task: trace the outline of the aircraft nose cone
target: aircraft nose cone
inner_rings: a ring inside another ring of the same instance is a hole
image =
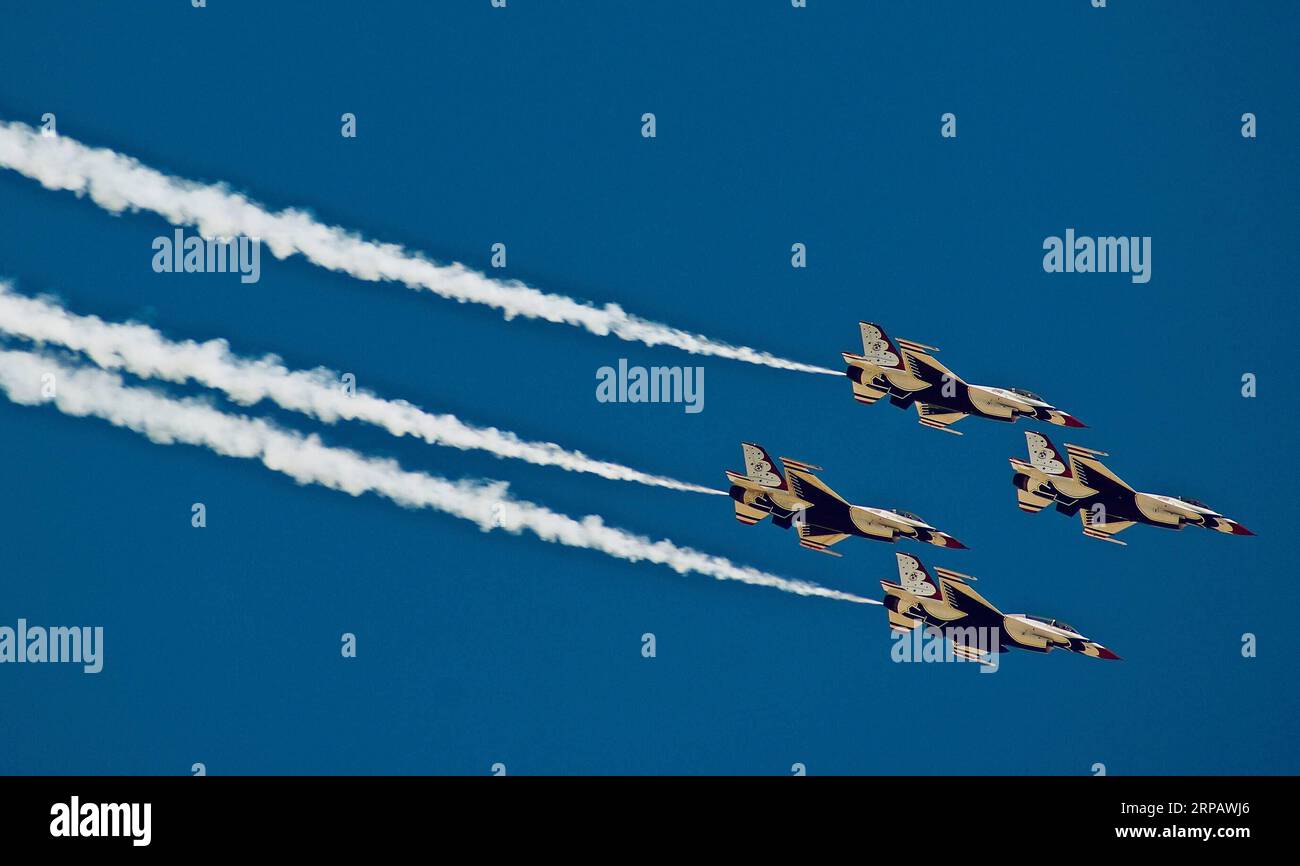
[[[967,546],[958,540],[950,536],[945,536],[945,547],[953,549],[969,549]]]
[[[1098,645],[1097,647],[1098,657],[1102,659],[1113,660],[1122,660],[1121,657],[1112,651],[1102,646]]]
[[[1084,428],[1088,426],[1076,417],[1066,413],[1061,413],[1066,427]]]
[[[1235,521],[1228,521],[1233,534],[1248,536],[1255,536],[1256,534],[1243,525]]]

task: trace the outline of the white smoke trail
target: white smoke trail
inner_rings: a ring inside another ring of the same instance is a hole
[[[123,369],[139,377],[182,383],[192,381],[223,392],[240,405],[250,406],[264,399],[330,424],[343,420],[361,420],[383,428],[395,436],[414,435],[429,443],[467,450],[483,450],[499,456],[620,480],[684,491],[721,495],[726,492],[636,470],[617,463],[597,460],[553,443],[522,440],[511,432],[469,425],[452,415],[429,413],[405,401],[384,399],[360,389],[350,396],[341,389],[339,373],[322,368],[309,371],[290,371],[274,355],[252,360],[231,353],[225,340],[173,342],[146,325],[109,323],[93,316],[80,316],[47,301],[13,294],[8,284],[0,280],[0,330],[40,344],[56,344],[85,354],[105,369]]]
[[[0,123],[0,164],[35,180],[47,188],[84,194],[112,213],[129,209],[154,211],[175,225],[194,225],[204,237],[259,237],[279,259],[298,252],[315,264],[367,281],[390,280],[458,301],[484,304],[501,310],[507,319],[522,316],[577,326],[599,335],[610,335],[651,346],[668,345],[696,354],[722,357],[781,369],[836,375],[841,372],[777,357],[748,347],[734,346],[626,313],[614,303],[600,308],[565,296],[545,293],[517,281],[498,281],[457,263],[442,266],[395,244],[372,242],[342,228],[323,225],[301,210],[288,209],[274,213],[221,185],[207,185],[163,174],[113,150],[89,147],[64,136],[44,135],[21,122]]]
[[[175,399],[145,388],[126,386],[118,375],[97,369],[66,366],[52,357],[21,351],[0,351],[0,387],[15,404],[30,405],[51,403],[68,416],[94,416],[139,433],[160,444],[182,443],[206,447],[222,455],[256,460],[302,484],[314,483],[357,496],[371,491],[406,507],[431,509],[471,521],[485,531],[498,527],[515,534],[527,531],[544,541],[594,550],[631,562],[646,561],[666,566],[679,573],[692,573],[779,589],[791,593],[859,603],[878,602],[804,581],[786,579],[663,540],[657,542],[605,524],[594,514],[578,520],[530,502],[509,497],[504,482],[453,481],[402,469],[395,461],[368,457],[353,451],[324,445],[319,438],[285,430],[263,420],[224,413],[197,399]],[[53,374],[54,398],[45,396],[49,374]]]

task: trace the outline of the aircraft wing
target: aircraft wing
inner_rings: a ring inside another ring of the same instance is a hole
[[[938,348],[900,338],[895,341],[902,354],[907,369],[915,376],[925,381],[933,383],[946,377],[957,382],[965,382],[960,377],[936,359],[931,353],[939,351]]]
[[[987,666],[996,666],[996,662],[992,658],[991,650],[977,645],[966,644],[952,638],[950,633],[949,640],[954,654],[968,661],[972,661]]]
[[[798,520],[795,525],[797,526],[801,547],[839,557],[843,555],[827,549],[831,546],[849,537],[848,534],[829,531],[825,528],[813,525]]]
[[[959,431],[950,429],[949,425],[953,424],[967,417],[967,413],[955,412],[948,409],[919,401],[914,404],[918,413],[920,424],[929,428],[941,430],[957,435],[964,435]]]
[[[1134,493],[1133,488],[1121,479],[1099,461],[1097,457],[1107,456],[1104,452],[1096,451],[1067,443],[1066,448],[1071,470],[1076,478],[1085,485],[1096,490],[1109,485],[1095,483],[1098,476],[1107,479],[1113,484]]]
[[[821,468],[799,461],[783,457],[779,459],[785,467],[791,491],[802,500],[815,504],[828,498],[847,505],[846,500],[831,489],[812,472]]]
[[[1084,535],[1120,545],[1126,545],[1126,543],[1113,538],[1114,535],[1134,525],[1135,521],[1122,520],[1116,521],[1105,521],[1098,519],[1101,514],[1095,514],[1089,509],[1085,507],[1080,509],[1078,513],[1082,523]]]
[[[968,582],[976,578],[941,567],[933,567],[945,597],[951,606],[969,614],[972,610],[971,605],[979,605],[998,618],[1004,616],[1000,610],[976,591]]]

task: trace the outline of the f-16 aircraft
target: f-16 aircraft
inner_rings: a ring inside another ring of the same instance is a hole
[[[742,442],[746,474],[727,471],[737,521],[752,526],[770,515],[775,525],[787,529],[795,525],[802,547],[836,556],[841,555],[828,548],[850,536],[893,542],[900,538],[909,538],[943,547],[965,549],[964,545],[951,536],[934,528],[919,517],[907,511],[871,508],[851,504],[828,487],[813,472],[822,468],[788,458],[780,458],[785,473],[760,445]]]
[[[1019,508],[1033,514],[1053,503],[1062,514],[1079,515],[1085,535],[1124,546],[1114,535],[1138,523],[1173,529],[1192,525],[1236,535],[1255,535],[1245,526],[1214,511],[1196,499],[1137,492],[1096,459],[1107,454],[1067,443],[1065,455],[1043,434],[1026,430],[1030,462],[1010,457]]]
[[[1060,620],[1024,614],[1004,614],[969,585],[975,578],[942,568],[933,568],[937,581],[917,558],[897,552],[899,583],[880,580],[885,596],[884,603],[891,628],[904,633],[924,625],[939,629],[952,644],[954,652],[969,660],[991,664],[991,654],[1014,648],[1043,653],[1059,648],[1097,658],[1117,660],[1119,656],[1105,647],[1085,637],[1074,628]]]
[[[932,354],[937,348],[902,339],[892,340],[877,323],[859,322],[864,354],[842,353],[855,400],[868,405],[887,395],[893,405],[905,409],[915,406],[921,425],[961,435],[948,427],[970,415],[1012,423],[1019,417],[1029,417],[1061,426],[1086,427],[1075,417],[1049,404],[1032,392],[1017,388],[1006,389],[969,384],[935,359]]]

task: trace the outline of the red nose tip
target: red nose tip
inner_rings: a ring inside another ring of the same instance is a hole
[[[1243,525],[1235,521],[1228,521],[1233,534],[1249,536],[1253,536],[1256,534]]]
[[[1098,657],[1102,659],[1113,660],[1123,660],[1117,654],[1106,648],[1101,646],[1097,646],[1098,653]]]
[[[1066,413],[1062,413],[1062,415],[1065,425],[1069,427],[1083,428],[1088,426],[1080,420],[1078,418]]]
[[[950,536],[944,536],[945,545],[947,548],[956,549],[969,549],[965,544]]]

